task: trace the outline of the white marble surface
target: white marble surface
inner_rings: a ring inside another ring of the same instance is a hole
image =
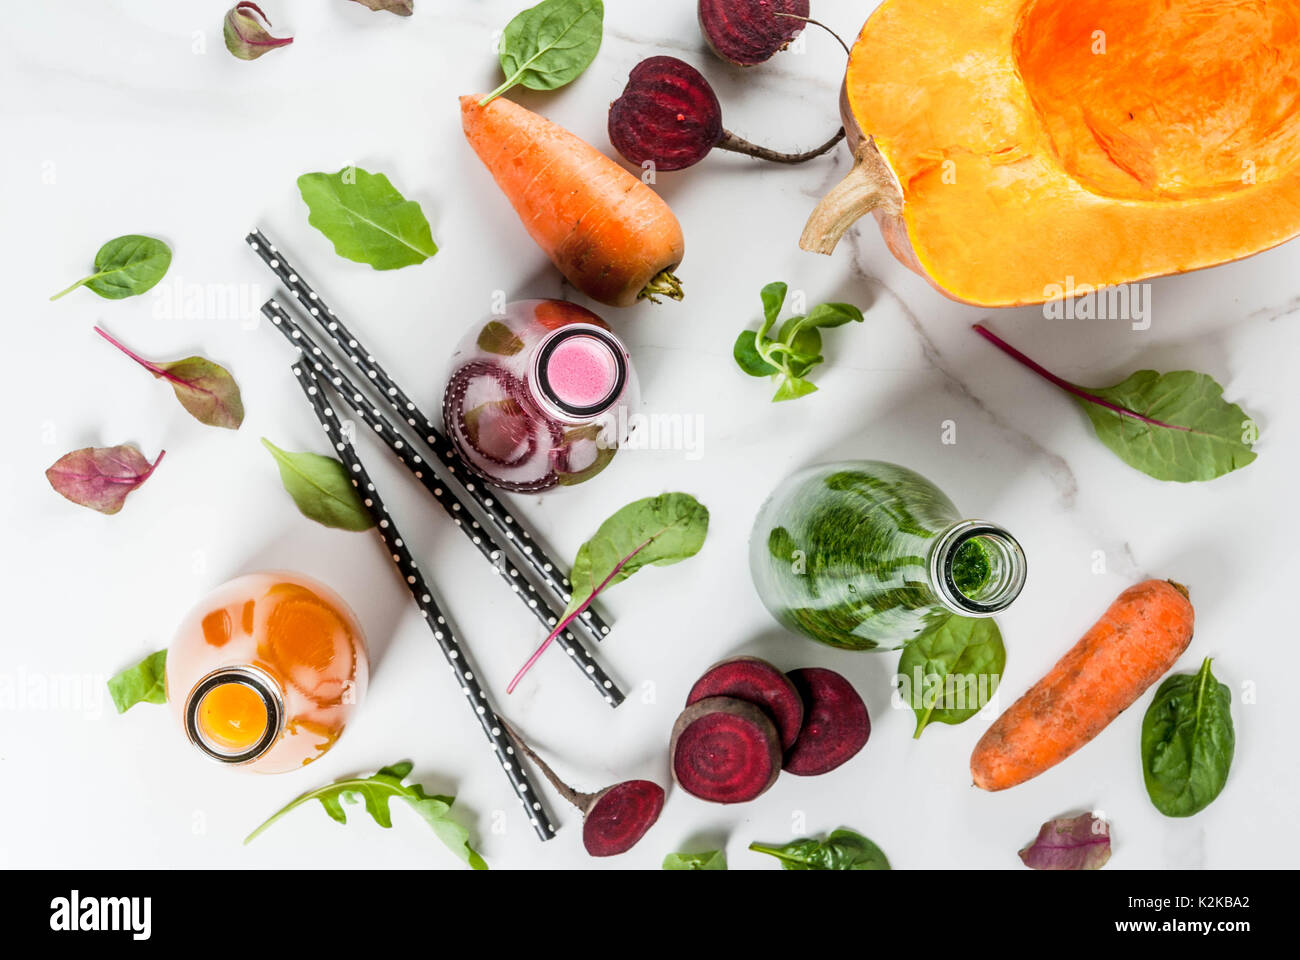
[[[550,799],[565,829],[545,846],[529,830],[376,537],[323,530],[295,512],[258,437],[289,447],[323,449],[319,432],[288,375],[286,346],[248,316],[274,288],[241,239],[258,222],[292,250],[423,403],[440,396],[445,350],[501,289],[513,298],[569,295],[461,139],[456,96],[497,83],[491,37],[520,3],[422,1],[406,21],[339,0],[270,0],[266,10],[297,42],[254,63],[235,62],[221,47],[222,3],[68,1],[13,9],[0,36],[0,194],[4,210],[6,443],[0,474],[4,608],[0,679],[16,696],[0,708],[0,864],[19,866],[456,866],[414,816],[399,810],[390,832],[359,816],[344,830],[315,809],[300,810],[247,849],[239,839],[267,814],[308,786],[408,756],[431,789],[452,791],[493,867],[656,867],[667,851],[726,845],[733,867],[776,867],[744,846],[849,825],[875,838],[897,867],[1020,867],[1015,853],[1047,818],[1086,808],[1103,809],[1115,825],[1113,867],[1294,867],[1300,846],[1292,823],[1299,785],[1293,716],[1296,423],[1300,246],[1292,244],[1229,266],[1154,282],[1152,328],[1135,333],[1125,321],[1048,321],[1035,307],[991,313],[947,301],[891,258],[872,224],[860,225],[832,259],[800,253],[795,240],[813,200],[846,171],[847,152],[786,170],[723,154],[660,181],[687,234],[686,303],[606,312],[633,349],[648,409],[704,416],[702,457],[666,451],[622,455],[598,481],[518,504],[560,554],[569,555],[606,515],[629,500],[673,488],[692,492],[713,510],[706,549],[687,564],[644,572],[609,594],[603,608],[618,622],[602,656],[632,695],[613,713],[554,651],[510,699],[503,686],[540,633],[418,488],[371,443],[366,456],[505,710],[576,785],[591,789],[633,775],[668,782],[664,746],[687,687],[709,662],[739,652],[843,671],[863,692],[874,720],[871,741],[852,763],[823,779],[784,778],[758,802],[728,809],[671,790],[662,820],[632,854],[600,863],[582,854],[577,813]],[[1024,543],[1032,571],[1022,598],[1001,620],[1010,653],[1003,694],[1014,697],[1041,675],[1126,585],[1151,574],[1190,584],[1198,615],[1196,638],[1178,668],[1192,671],[1207,654],[1233,691],[1238,754],[1224,795],[1195,819],[1166,820],[1147,802],[1136,745],[1145,698],[1073,759],[1027,785],[993,796],[971,787],[966,760],[989,717],[911,737],[912,716],[888,705],[894,656],[838,653],[782,632],[752,595],[744,556],[749,523],[767,491],[796,466],[833,457],[874,457],[904,462],[936,480],[966,512],[1004,522]],[[289,567],[324,579],[351,599],[370,635],[376,676],[360,718],[328,756],[300,773],[262,779],[217,768],[193,753],[165,711],[144,705],[119,718],[103,697],[102,678],[168,642],[173,625],[203,593],[231,576],[264,567]],[[605,108],[641,57],[665,51],[697,63],[716,85],[730,129],[776,147],[808,147],[833,131],[842,54],[827,36],[746,73],[726,67],[703,48],[689,0],[642,4],[612,0],[600,58],[570,89],[520,98],[606,150]],[[1103,386],[1139,367],[1206,370],[1262,425],[1257,463],[1210,484],[1161,484],[1126,467],[1098,442],[1073,401],[1013,364],[968,330],[980,318],[1066,378]],[[355,163],[384,171],[429,214],[442,252],[425,265],[386,274],[339,259],[308,223],[294,184],[297,174]],[[831,332],[816,395],[779,407],[729,359],[735,333],[756,319],[759,287],[778,278],[818,299],[858,302],[867,324]],[[45,298],[83,273],[103,240],[129,231],[160,235],[174,246],[171,291],[233,289],[242,310],[179,309],[159,295],[108,303],[82,290],[54,304]],[[241,384],[249,415],[238,434],[198,426],[157,383],[93,336],[95,322],[159,358],[200,352],[230,366]],[[131,441],[168,460],[118,517],[101,517],[54,496],[41,472],[67,449]],[[43,707],[33,692],[70,677],[91,693],[81,706]],[[822,0],[817,13],[852,35],[870,4]],[[943,421],[956,421],[958,443],[940,443]]]

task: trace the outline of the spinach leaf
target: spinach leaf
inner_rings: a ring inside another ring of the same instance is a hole
[[[162,240],[140,235],[125,235],[109,241],[100,248],[94,260],[94,272],[52,296],[49,300],[56,300],[80,286],[85,286],[103,298],[114,300],[142,294],[157,284],[168,270],[172,257],[171,249]]]
[[[929,723],[959,724],[975,715],[996,690],[1005,667],[1006,653],[999,629],[993,619],[953,616],[926,631],[903,648],[898,667],[898,682],[917,718],[914,738],[918,738]]]
[[[568,84],[582,73],[595,58],[602,41],[604,6],[602,0],[545,0],[535,6],[525,10],[512,19],[503,32],[499,49],[499,58],[506,81],[480,102],[485,105],[517,84],[536,90],[552,90]]]
[[[378,270],[389,270],[422,263],[438,251],[429,224],[418,203],[406,199],[382,173],[372,174],[358,167],[347,167],[334,174],[319,172],[304,174],[297,181],[300,192],[310,211],[308,221],[331,241],[337,254],[351,260],[367,264]]]
[[[249,843],[280,818],[302,804],[318,799],[329,816],[339,823],[346,824],[347,818],[343,803],[363,802],[367,812],[382,828],[392,828],[390,800],[396,797],[406,801],[450,850],[476,870],[488,870],[488,865],[469,843],[469,831],[448,816],[455,798],[443,795],[428,795],[419,784],[404,785],[401,781],[411,772],[412,763],[404,761],[382,768],[373,776],[344,778],[302,794],[275,813],[245,838],[244,843]]]
[[[1172,817],[1191,816],[1208,806],[1220,793],[1227,781],[1235,749],[1235,733],[1230,711],[1231,693],[1226,685],[1217,681],[1211,671],[1212,659],[1206,658],[1197,674],[1172,675],[1162,683],[1142,720],[1141,747],[1144,780],[1150,800],[1161,813]]]
[[[809,838],[797,840],[783,846],[777,846],[751,843],[749,849],[776,857],[784,870],[891,870],[885,854],[871,840],[853,830],[839,829],[834,831],[824,840]]]
[[[1210,376],[1192,371],[1179,371],[1163,374],[1141,369],[1113,387],[1084,389],[1048,371],[979,323],[973,329],[1008,355],[1069,394],[1081,405],[1102,442],[1129,465],[1158,480],[1185,482],[1211,480],[1254,462],[1255,423],[1238,405],[1224,401],[1222,387]]]
[[[840,303],[826,303],[815,306],[808,314],[791,317],[781,325],[775,338],[768,335],[776,324],[787,294],[787,284],[779,282],[767,284],[761,291],[764,319],[758,331],[742,330],[733,346],[733,357],[742,371],[751,376],[770,376],[780,381],[772,401],[777,402],[806,396],[819,388],[805,377],[814,367],[823,362],[821,330],[864,320],[861,310],[851,305]]]
[[[325,526],[353,531],[364,531],[374,526],[374,522],[352,482],[344,465],[336,459],[311,453],[293,453],[282,450],[263,437],[261,441],[277,462],[282,483],[304,516]]]
[[[164,649],[151,654],[135,665],[119,672],[108,680],[107,685],[117,712],[121,714],[138,703],[165,704],[166,700],[165,666],[167,651]]]
[[[572,593],[561,619],[506,687],[509,694],[555,638],[604,590],[625,580],[643,567],[671,565],[695,555],[702,546],[708,530],[709,511],[693,497],[684,493],[669,493],[628,504],[610,516],[578,550],[570,574]]]
[[[692,871],[709,871],[728,870],[724,850],[714,850],[699,853],[671,853],[665,859],[662,866],[663,870]]]
[[[1076,817],[1056,819],[1043,823],[1034,841],[1017,852],[1023,863],[1032,869],[1043,870],[1098,870],[1107,863],[1111,854],[1111,841],[1108,821],[1089,812]]]

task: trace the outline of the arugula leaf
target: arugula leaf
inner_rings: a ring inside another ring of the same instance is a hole
[[[261,441],[277,462],[282,483],[303,515],[325,526],[353,531],[364,531],[374,526],[374,522],[352,482],[344,465],[339,460],[311,453],[293,453],[282,450],[263,437]]]
[[[203,424],[237,430],[243,421],[244,410],[238,385],[228,371],[219,365],[200,356],[194,356],[166,363],[156,363],[145,359],[129,349],[97,325],[94,330],[115,347],[149,371],[157,378],[166,380],[172,387],[179,402],[193,417]]]
[[[543,91],[556,89],[576,79],[594,60],[602,41],[604,8],[602,0],[545,0],[521,12],[505,28],[499,45],[499,58],[506,81],[479,103],[482,107],[516,85]]]
[[[1035,840],[1018,852],[1023,863],[1032,869],[1045,870],[1098,870],[1107,863],[1111,854],[1111,842],[1108,821],[1091,813],[1087,813],[1076,817],[1051,820],[1042,825]]]
[[[929,723],[960,724],[976,714],[983,705],[980,694],[990,695],[996,690],[1005,667],[1006,653],[999,629],[993,619],[952,616],[907,644],[903,649],[898,666],[898,679],[902,688],[910,692],[908,699],[917,719],[914,738],[918,738]],[[981,691],[980,678],[986,678]]]
[[[1211,480],[1254,462],[1254,421],[1237,405],[1224,401],[1222,387],[1210,376],[1192,371],[1179,371],[1163,374],[1148,370],[1137,371],[1120,383],[1108,388],[1086,389],[1056,376],[980,324],[973,325],[976,332],[1023,365],[1071,395],[1083,408],[1100,440],[1129,465],[1158,480],[1189,482]]]
[[[1221,792],[1227,781],[1235,749],[1235,732],[1230,710],[1231,690],[1212,675],[1210,658],[1206,658],[1197,674],[1172,675],[1162,683],[1144,716],[1141,733],[1141,747],[1144,781],[1151,801],[1161,813],[1173,817],[1191,816],[1208,806]]]
[[[584,611],[599,593],[621,582],[647,565],[670,565],[695,555],[702,546],[708,530],[709,511],[693,497],[684,493],[670,493],[629,503],[609,517],[591,538],[579,548],[570,572],[572,593],[559,622],[506,687],[509,694],[556,637]]]
[[[107,681],[109,692],[118,713],[122,713],[138,703],[165,704],[167,699],[166,694],[165,665],[167,653],[165,649],[151,654],[136,664],[117,673]]]
[[[104,298],[114,300],[142,294],[157,284],[168,270],[172,257],[171,249],[162,240],[140,235],[125,235],[109,241],[100,248],[94,260],[94,272],[49,298],[53,302],[82,285]]]
[[[821,329],[837,327],[853,321],[862,322],[864,318],[860,310],[852,305],[840,303],[817,304],[807,315],[798,315],[787,319],[780,327],[775,338],[767,336],[776,323],[787,294],[787,284],[780,282],[767,284],[760,292],[765,320],[757,331],[742,331],[733,346],[733,357],[742,371],[751,376],[771,376],[780,381],[772,402],[796,399],[816,391],[817,387],[805,377],[816,366],[823,362]]]
[[[687,871],[710,871],[727,870],[725,852],[721,850],[714,850],[698,853],[669,853],[663,862],[662,869],[666,870]]]
[[[245,838],[244,843],[248,844],[284,815],[302,804],[318,799],[328,816],[344,825],[348,819],[342,803],[362,801],[368,814],[383,828],[392,828],[389,800],[396,798],[406,801],[451,851],[476,870],[488,870],[488,865],[469,843],[468,830],[448,817],[455,798],[443,795],[428,795],[420,784],[405,785],[401,782],[412,771],[412,764],[407,760],[382,768],[373,776],[344,778],[302,794],[272,815]]]
[[[834,830],[825,840],[805,838],[780,846],[751,843],[748,849],[776,857],[784,870],[891,870],[885,854],[869,838],[849,829]]]
[[[370,265],[377,270],[389,270],[422,263],[438,251],[429,224],[418,203],[406,199],[382,173],[372,174],[358,167],[346,167],[334,174],[319,172],[304,174],[297,181],[300,192],[310,211],[308,221],[331,241],[337,254],[345,258]]]
[[[54,490],[72,502],[108,515],[116,514],[121,510],[128,495],[145,482],[154,473],[166,452],[161,450],[158,457],[151,465],[138,449],[131,445],[119,445],[111,448],[83,448],[64,455],[45,471],[46,478]]]

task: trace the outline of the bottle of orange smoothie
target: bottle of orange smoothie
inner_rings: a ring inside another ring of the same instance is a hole
[[[337,740],[365,693],[368,680],[368,658],[363,633],[354,613],[332,589],[305,576],[282,572],[263,572],[240,577],[214,590],[184,618],[168,651],[166,670],[168,699],[190,741],[210,758],[258,772],[273,773],[297,769],[324,754]]]

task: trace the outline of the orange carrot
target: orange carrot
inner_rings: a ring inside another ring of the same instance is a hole
[[[461,97],[463,127],[467,139],[516,210],[529,234],[575,287],[597,301],[614,306],[629,306],[643,298],[657,301],[659,295],[682,299],[681,284],[672,272],[684,257],[684,240],[681,227],[668,205],[647,185],[573,133],[502,97],[480,107],[481,95]]]
[[[971,772],[976,786],[992,792],[1025,782],[1061,762],[1090,741],[1172,667],[1191,641],[1195,616],[1185,587],[1171,581],[1149,580],[1126,589],[1074,647],[1064,655],[1046,675],[996,720],[977,744],[971,758]]]

